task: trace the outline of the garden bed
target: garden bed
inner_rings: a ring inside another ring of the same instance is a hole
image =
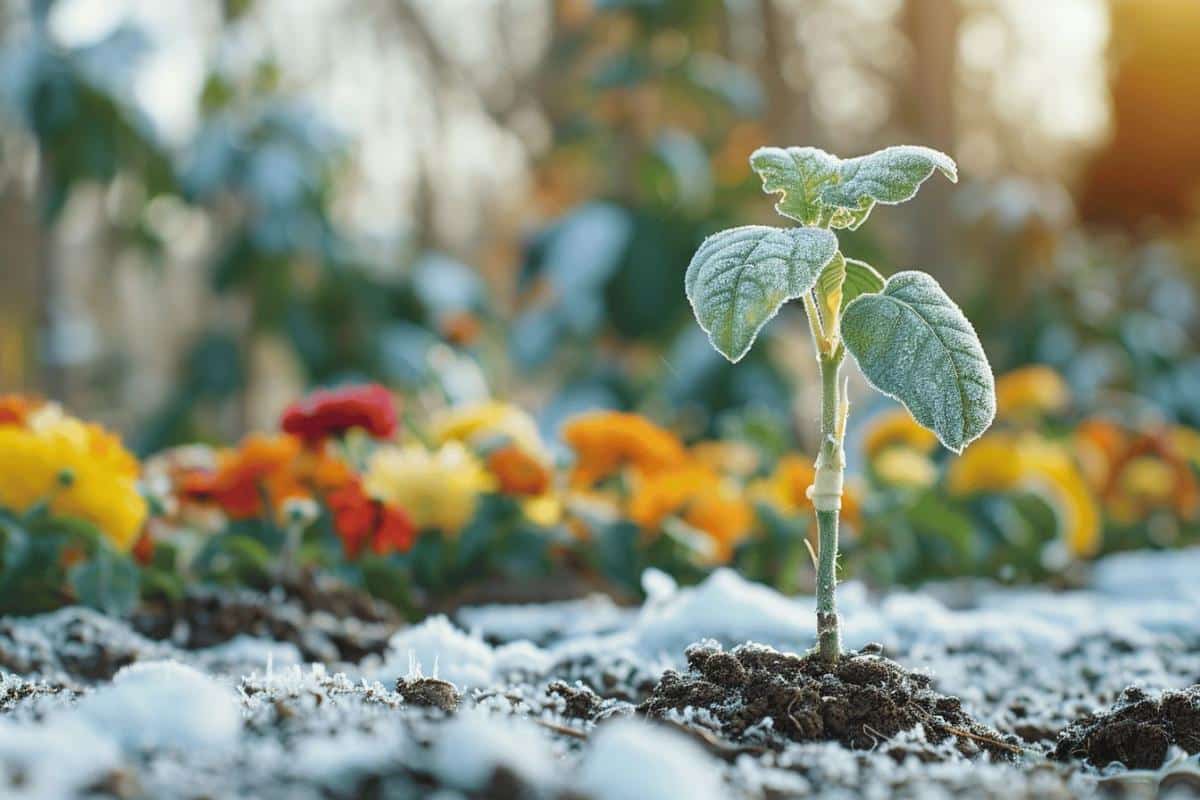
[[[661,572],[644,576],[648,599],[639,609],[620,608],[601,598],[533,606],[468,608],[409,627],[385,618],[334,617],[310,604],[268,615],[244,611],[272,598],[245,593],[235,605],[246,630],[196,626],[215,609],[198,601],[134,626],[76,607],[37,617],[0,619],[0,795],[39,797],[85,792],[112,797],[264,796],[299,797],[419,796],[439,788],[467,797],[592,797],[607,798],[845,796],[1071,797],[1106,791],[1118,796],[1200,786],[1200,586],[1200,551],[1114,556],[1097,564],[1088,589],[1066,593],[960,585],[872,598],[859,584],[846,584],[840,593],[847,646],[858,651],[832,671],[799,656],[811,643],[813,608],[720,570],[694,589],[679,588]],[[319,649],[294,634],[310,624],[332,648],[329,664],[310,662]],[[381,634],[383,646],[361,646]]]

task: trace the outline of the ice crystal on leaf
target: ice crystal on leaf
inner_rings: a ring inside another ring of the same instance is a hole
[[[933,431],[947,448],[959,452],[988,428],[995,414],[994,377],[974,328],[932,277],[922,272],[908,271],[891,276],[882,293],[863,295],[845,307],[840,333],[846,346],[871,384],[878,390],[902,402],[918,422]]]
[[[957,181],[957,165],[949,156],[927,147],[905,145],[890,147],[867,155],[843,160],[814,147],[760,148],[751,155],[751,166],[762,178],[765,192],[782,194],[775,208],[778,212],[803,224],[855,229],[865,220],[876,203],[897,204],[912,198],[922,183],[938,169],[951,181]]]
[[[786,301],[799,297],[813,288],[821,271],[837,253],[837,238],[828,230],[813,228],[780,229],[762,226],[746,226],[723,231],[706,239],[689,264],[685,280],[686,290],[700,325],[708,334],[715,348],[733,362],[740,360],[749,349],[761,329]]]

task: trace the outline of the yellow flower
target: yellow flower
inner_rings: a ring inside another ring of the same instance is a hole
[[[993,431],[974,442],[959,456],[950,463],[946,477],[948,490],[953,494],[964,495],[982,492],[1002,492],[1017,488],[1023,475],[1022,465],[1020,461],[1021,453],[1017,437],[1007,432]]]
[[[886,449],[879,453],[872,463],[872,468],[876,476],[885,484],[896,487],[912,489],[922,489],[930,486],[937,480],[937,467],[927,455],[909,447],[895,446]]]
[[[866,455],[871,461],[884,450],[896,446],[904,446],[921,453],[930,453],[937,445],[937,440],[934,434],[917,423],[905,409],[897,408],[881,414],[872,419],[866,431],[863,442]]]
[[[576,463],[572,473],[572,483],[578,487],[586,487],[614,474],[628,466],[641,473],[649,473],[680,467],[687,463],[687,453],[682,443],[675,435],[636,414],[606,411],[583,414],[569,421],[563,428],[563,439],[576,453]]]
[[[56,405],[45,405],[31,414],[24,425],[2,425],[0,430],[0,505],[22,513],[41,501],[50,500],[50,511],[57,515],[79,518],[95,524],[119,550],[128,550],[137,538],[148,514],[147,503],[138,491],[139,464],[115,436],[97,425],[85,423],[65,415]]]
[[[1062,412],[1071,402],[1070,390],[1065,380],[1049,366],[1036,364],[1013,370],[999,377],[996,382],[997,415],[999,419],[1016,421],[1035,420],[1050,413]]]
[[[1080,557],[1094,556],[1102,544],[1102,523],[1099,507],[1086,481],[1068,451],[1059,445],[1044,440],[1027,437],[1022,443],[1022,463],[1029,474],[1028,483],[1035,491],[1039,490],[1055,510],[1059,520],[1059,528],[1063,535],[1069,552]]]
[[[448,535],[456,535],[474,515],[479,495],[494,488],[493,479],[476,457],[459,442],[449,442],[433,452],[420,445],[401,447],[391,445],[380,447],[370,458],[364,480],[365,489],[372,496],[398,506],[408,513],[419,529],[438,528]]]
[[[547,493],[539,496],[530,497],[521,501],[522,511],[526,518],[538,525],[548,527],[556,525],[562,521],[564,509],[562,501],[555,495]]]
[[[440,444],[457,441],[476,449],[492,439],[506,439],[528,453],[540,457],[544,456],[545,448],[534,420],[528,413],[514,405],[493,401],[452,408],[443,413],[434,426],[434,440]]]
[[[970,494],[980,492],[1000,492],[1022,489],[1030,490],[1042,496],[1054,508],[1061,534],[1070,553],[1082,557],[1094,555],[1100,547],[1102,530],[1100,511],[1097,502],[1071,454],[1062,446],[1032,435],[1018,436],[1003,432],[992,432],[979,439],[951,463],[947,475],[947,487],[952,494]]]
[[[1200,431],[1184,426],[1175,426],[1169,430],[1168,437],[1172,446],[1177,452],[1194,466],[1200,468]]]

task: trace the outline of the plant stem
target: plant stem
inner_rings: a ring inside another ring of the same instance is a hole
[[[840,631],[835,599],[839,517],[845,462],[843,444],[845,414],[848,407],[839,390],[839,375],[844,353],[840,345],[833,345],[829,354],[822,353],[818,356],[822,385],[821,442],[816,461],[814,482],[810,490],[810,497],[816,509],[819,538],[816,596],[817,606],[817,652],[828,663],[836,662],[841,652]]]

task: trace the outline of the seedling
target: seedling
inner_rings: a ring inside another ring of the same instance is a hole
[[[903,404],[919,424],[933,431],[944,446],[957,453],[986,430],[995,415],[994,378],[976,333],[961,311],[932,277],[919,271],[901,271],[886,279],[864,262],[842,256],[834,229],[858,229],[876,205],[907,202],[936,170],[957,182],[956,162],[943,153],[921,146],[896,146],[845,161],[814,147],[760,148],[749,158],[767,193],[779,193],[776,211],[800,225],[788,228],[745,226],[722,231],[704,240],[686,272],[686,291],[697,319],[715,348],[733,363],[745,356],[763,326],[788,300],[803,299],[822,379],[821,440],[809,494],[818,522],[817,587],[817,651],[826,662],[836,662],[841,651],[835,595],[839,516],[845,464],[843,443],[849,404],[839,372],[848,351],[873,387]]]

